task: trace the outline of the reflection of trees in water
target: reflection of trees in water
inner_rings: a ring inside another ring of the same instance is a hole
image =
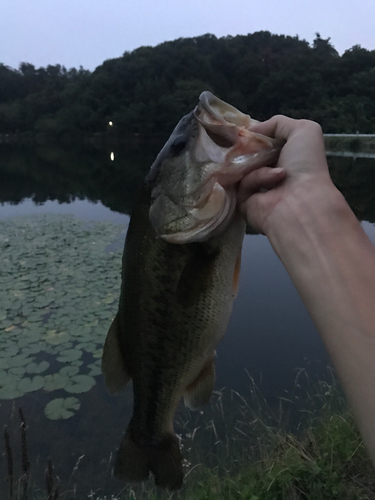
[[[110,150],[90,148],[82,149],[77,148],[65,149],[53,147],[27,148],[17,148],[6,146],[0,147],[0,202],[20,203],[24,198],[30,198],[36,203],[43,203],[48,200],[56,200],[62,203],[68,203],[77,199],[87,199],[94,202],[99,201],[112,210],[124,213],[130,213],[140,185],[162,145],[155,144],[150,148],[116,148],[114,152],[114,161],[110,161]],[[353,210],[360,219],[375,222],[375,158],[329,157],[330,172],[335,183],[343,193]]]
[[[43,203],[48,200],[56,200],[62,203],[68,203],[78,199],[87,199],[93,202],[99,201],[112,210],[125,213],[129,213],[140,185],[157,153],[158,146],[154,152],[144,149],[119,149],[115,151],[114,162],[110,158],[110,151],[103,149],[80,149],[40,148],[36,149],[28,148],[13,148],[3,146],[0,150],[0,202],[9,202],[17,204],[26,198],[30,198],[36,203]]]
[[[335,184],[343,194],[356,215],[361,220],[365,220],[375,222],[375,158],[345,157],[329,157],[328,160],[330,168],[330,173]]]

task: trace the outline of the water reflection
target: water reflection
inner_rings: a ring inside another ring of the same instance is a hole
[[[97,150],[93,148],[84,150],[79,149],[17,148],[1,145],[0,150],[0,202],[19,203],[25,199],[31,199],[38,204],[51,200],[55,200],[61,203],[69,203],[77,199],[86,199],[93,202],[99,201],[112,210],[123,213],[129,213],[140,185],[157,152],[144,149],[138,150],[134,149],[113,151],[113,161],[108,150]]]
[[[93,202],[86,199],[82,200],[76,199],[69,203],[64,203],[49,200],[43,203],[36,204],[33,200],[28,198],[17,204],[9,203],[3,203],[0,207],[0,220],[8,217],[28,215],[55,214],[67,214],[76,216],[83,220],[90,221],[94,220],[99,221],[105,221],[127,225],[129,219],[128,215],[114,211],[105,206],[100,202]]]
[[[240,288],[226,336],[218,347],[216,388],[226,386],[247,396],[250,384],[249,377],[254,379],[272,407],[277,406],[280,397],[295,389],[295,380],[299,367],[306,367],[310,377],[323,378],[329,360],[323,345],[289,277],[264,236],[247,235],[244,242]],[[6,147],[0,148],[0,215],[0,219],[18,215],[30,215],[48,212],[73,214],[84,220],[109,221],[126,225],[134,202],[138,189],[158,150],[157,146],[152,150],[116,150],[112,161],[109,150],[13,149]],[[29,428],[29,442],[33,463],[38,462],[37,474],[42,478],[47,456],[53,457],[54,465],[61,475],[69,478],[80,456],[84,455],[78,467],[80,489],[88,493],[90,487],[102,487],[106,470],[110,472],[110,457],[117,445],[131,411],[131,388],[119,398],[112,398],[107,393],[99,376],[97,386],[80,397],[81,409],[73,419],[57,423],[46,420],[43,409],[52,396],[42,390],[15,400],[17,405],[22,405]],[[361,220],[375,222],[375,159],[358,155],[352,156],[329,156],[332,178]],[[18,430],[17,415],[13,419],[13,401],[1,401],[0,425],[15,423]],[[364,221],[363,227],[375,243],[375,230],[374,225]],[[19,438],[15,429],[11,445],[17,447]],[[103,342],[107,332],[102,330]],[[77,481],[73,477],[71,486]]]
[[[17,204],[28,198],[38,205],[55,200],[61,203],[70,203],[76,200],[87,200],[93,202],[100,202],[111,210],[122,213],[130,213],[140,186],[158,151],[160,145],[155,145],[151,148],[132,148],[109,151],[93,148],[87,149],[17,148],[7,145],[0,145],[0,203],[8,203]],[[375,222],[375,160],[374,155],[355,153],[330,153],[328,159],[332,177],[335,183],[342,192],[357,215],[361,219]]]
[[[355,159],[360,158],[365,158],[374,159],[375,161],[375,153],[356,152],[346,151],[339,152],[333,151],[326,151],[326,155],[329,157],[347,157]]]
[[[339,156],[328,157],[331,176],[338,189],[342,192],[357,217],[361,220],[375,222],[375,158],[363,157]]]

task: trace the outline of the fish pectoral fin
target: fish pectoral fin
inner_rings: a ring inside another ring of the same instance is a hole
[[[101,367],[105,380],[108,391],[112,394],[115,394],[124,388],[131,378],[124,364],[123,358],[121,354],[119,343],[120,325],[118,314],[116,314],[107,335],[103,351],[103,355]]]
[[[186,388],[184,392],[184,402],[191,410],[199,410],[208,403],[214,388],[215,380],[215,369],[214,358],[210,358],[205,364],[196,379],[188,386]]]

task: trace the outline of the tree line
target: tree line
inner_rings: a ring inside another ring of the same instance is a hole
[[[17,70],[0,63],[0,134],[24,134],[48,139],[81,138],[91,134],[105,134],[118,139],[129,137],[167,137],[179,119],[197,104],[199,94],[204,90],[210,90],[217,96],[262,121],[280,112],[296,118],[308,118],[318,121],[326,133],[375,133],[375,50],[368,50],[357,45],[347,50],[340,56],[329,39],[323,39],[318,33],[312,44],[297,37],[270,34],[267,30],[250,34],[218,38],[210,34],[192,38],[182,38],[153,47],[143,46],[118,58],[106,60],[92,72],[81,68],[68,70],[59,64],[38,68],[23,61]]]

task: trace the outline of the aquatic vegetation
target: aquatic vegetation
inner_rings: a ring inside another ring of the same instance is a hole
[[[25,367],[25,371],[28,373],[41,373],[48,369],[50,365],[50,363],[46,361],[40,361],[42,362],[38,363],[33,362],[28,365]]]
[[[21,455],[21,476],[17,481],[14,464],[16,460],[13,453],[11,441],[7,425],[4,429],[5,454],[7,465],[7,475],[6,480],[8,484],[8,499],[11,500],[20,499],[18,500],[40,499],[40,493],[36,497],[32,491],[32,486],[30,480],[30,462],[28,456],[28,449],[26,435],[27,428],[24,415],[22,408],[18,408],[18,413],[20,421]],[[48,497],[47,500],[58,500],[59,496],[59,481],[54,472],[51,459],[47,460],[47,467],[45,471],[45,477]],[[43,494],[43,499],[46,497]]]
[[[21,391],[19,392],[24,393],[36,391],[43,388],[44,384],[44,378],[41,376],[34,376],[33,378],[25,377],[20,380],[17,385],[17,388]]]
[[[64,387],[64,391],[72,393],[81,393],[89,391],[96,383],[94,378],[88,375],[75,375],[70,378],[68,385]]]
[[[120,285],[121,244],[116,251],[106,252],[106,247],[119,238],[125,228],[109,223],[87,223],[71,216],[46,214],[39,216],[14,217],[0,221],[0,279],[2,284],[0,294],[0,399],[16,399],[27,393],[40,390],[51,392],[58,390],[79,394],[90,390],[96,384],[95,377],[100,376],[100,360],[105,336],[116,309]]]
[[[45,409],[45,413],[48,418],[52,420],[65,419],[69,418],[74,415],[75,411],[79,410],[80,406],[79,400],[75,397],[70,397],[66,398],[57,398],[51,401],[46,405]]]

